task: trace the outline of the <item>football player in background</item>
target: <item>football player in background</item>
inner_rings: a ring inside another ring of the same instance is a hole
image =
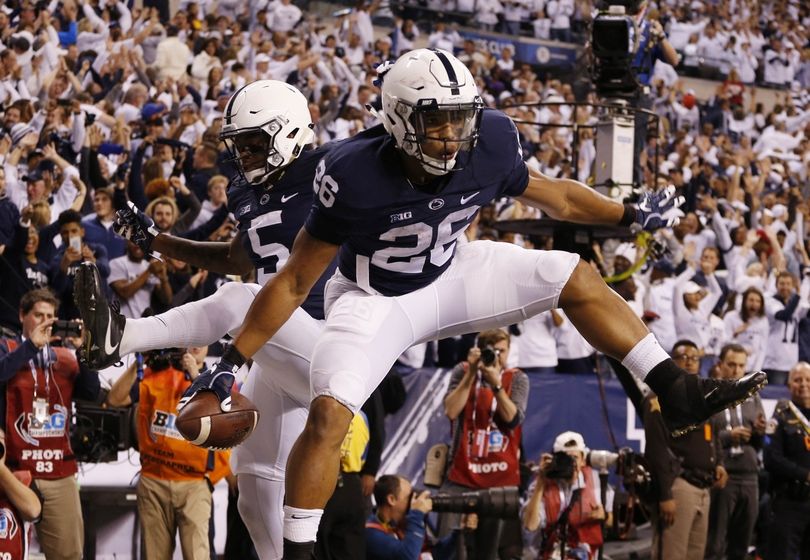
[[[264,79],[244,86],[231,97],[224,115],[225,122],[221,134],[239,171],[228,190],[228,208],[238,220],[238,233],[231,242],[197,242],[156,232],[151,220],[132,204],[118,215],[116,231],[136,243],[147,253],[155,251],[204,269],[225,274],[245,274],[255,267],[258,283],[266,282],[283,266],[313,202],[312,184],[317,162],[329,149],[304,150],[312,137],[312,125],[306,98],[290,84]],[[262,436],[249,439],[232,452],[232,471],[239,476],[239,510],[261,559],[280,559],[284,471],[291,445],[303,428],[310,400],[309,367],[315,340],[320,333],[323,315],[323,285],[332,272],[329,268],[283,329],[255,355],[255,363],[240,391],[257,405],[260,415],[258,426]],[[164,348],[208,345],[239,328],[260,285],[235,282],[224,283],[213,296],[146,318],[128,319],[109,308],[95,267],[86,266],[79,270],[76,295],[87,332],[85,357],[95,368],[107,367],[126,354]]]

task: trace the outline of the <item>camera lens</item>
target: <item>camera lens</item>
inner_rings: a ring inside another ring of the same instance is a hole
[[[497,358],[498,352],[492,346],[488,346],[481,349],[481,360],[484,365],[489,366],[493,365]]]

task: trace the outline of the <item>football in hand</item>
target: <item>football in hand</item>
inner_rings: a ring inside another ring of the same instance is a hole
[[[236,392],[231,395],[231,408],[229,412],[222,412],[218,398],[212,391],[200,391],[178,413],[175,426],[182,436],[195,445],[211,449],[228,449],[236,446],[243,442],[252,432],[258,421],[259,413],[255,405],[246,397]]]

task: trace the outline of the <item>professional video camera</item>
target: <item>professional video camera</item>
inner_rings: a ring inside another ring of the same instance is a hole
[[[642,456],[629,447],[624,447],[619,449],[617,453],[603,450],[594,450],[589,452],[586,458],[587,464],[602,473],[607,473],[609,469],[615,466],[617,475],[621,477],[623,486],[630,492],[643,495],[650,489],[651,481],[651,475],[645,464]]]
[[[131,408],[104,407],[91,403],[76,401],[70,433],[71,447],[77,460],[90,463],[109,462],[117,460],[119,451],[129,449],[133,440],[131,417]]]
[[[432,511],[437,512],[468,513],[474,513],[482,517],[509,518],[516,518],[519,510],[519,492],[517,487],[511,486],[468,491],[459,494],[443,493],[431,494],[432,506]]]
[[[639,45],[639,30],[634,17],[638,12],[642,0],[604,0],[592,22],[591,37],[591,47],[593,58],[593,82],[598,94],[605,98],[631,98],[637,93],[639,86],[632,64]]]

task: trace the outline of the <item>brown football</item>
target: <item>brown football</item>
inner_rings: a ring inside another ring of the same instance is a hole
[[[228,413],[221,410],[219,401],[214,393],[210,391],[201,391],[191,399],[185,407],[178,413],[176,421],[176,428],[186,439],[195,445],[211,449],[228,449],[238,445],[250,435],[258,421],[259,413],[255,405],[246,397],[236,392],[232,393],[231,409]]]

